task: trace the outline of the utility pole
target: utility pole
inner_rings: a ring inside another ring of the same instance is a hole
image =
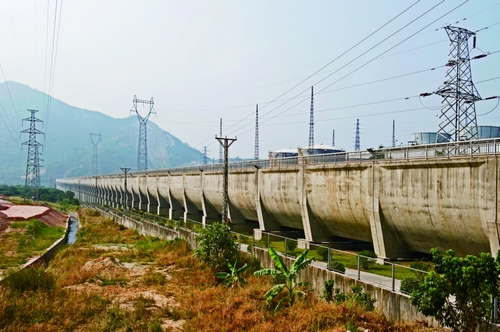
[[[121,167],[121,169],[124,173],[125,174],[124,179],[124,191],[122,195],[122,202],[124,216],[126,213],[126,211],[128,203],[127,184],[127,174],[130,170],[132,168],[125,167]]]
[[[314,99],[313,86],[311,86],[311,97],[310,116],[309,136],[309,149],[312,149],[314,145]]]
[[[222,144],[219,148],[219,163],[222,163],[223,161],[223,149]],[[219,137],[222,137],[222,118],[220,118],[220,132]]]
[[[254,154],[254,158],[255,160],[259,160],[259,133],[258,118],[259,120],[258,113],[258,103],[256,106],[256,113],[255,132],[255,141]]]
[[[470,65],[468,40],[471,36],[475,36],[475,33],[459,27],[446,26],[445,29],[450,40],[450,48],[446,74],[444,83],[435,93],[443,98],[441,110],[439,128],[437,132],[437,143],[444,142],[453,141],[457,142],[465,140],[473,140],[478,138],[476,113],[475,108],[475,102],[481,100],[480,96],[473,83]]]
[[[36,128],[36,122],[43,122],[43,121],[35,117],[35,113],[39,110],[32,110],[28,109],[27,111],[31,113],[31,117],[21,120],[30,122],[30,128],[20,132],[23,133],[27,133],[29,136],[29,140],[21,144],[29,146],[28,147],[27,161],[25,183],[24,203],[31,194],[35,201],[38,201],[39,197],[38,196],[40,184],[40,175],[39,152],[39,147],[44,146],[36,140],[37,134],[45,134]]]
[[[135,112],[138,118],[140,126],[139,131],[138,155],[137,160],[137,171],[148,170],[147,157],[147,131],[146,126],[149,118],[151,114],[155,114],[153,97],[149,100],[141,100],[136,98],[134,94],[133,105],[131,112]],[[139,113],[137,109],[137,103],[145,104],[149,104],[149,112],[146,116],[142,117]]]
[[[97,134],[95,134],[91,132],[90,135],[90,139],[93,145],[93,150],[92,163],[91,174],[95,177],[98,173],[98,158],[97,149],[98,145],[101,140],[101,133]],[[96,137],[96,139],[94,142],[94,137]]]
[[[217,139],[221,146],[224,150],[224,154],[223,177],[223,188],[222,211],[222,222],[225,223],[229,222],[227,213],[228,207],[228,153],[229,147],[237,140],[236,136],[234,139],[225,137],[225,138],[215,136],[216,140]]]
[[[332,135],[332,145],[334,148],[335,144],[335,131],[333,128]]]

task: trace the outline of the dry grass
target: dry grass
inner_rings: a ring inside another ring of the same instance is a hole
[[[81,215],[82,232],[76,243],[58,254],[47,271],[54,277],[57,285],[54,290],[27,292],[17,295],[7,289],[0,289],[0,330],[7,331],[176,331],[343,331],[360,327],[374,331],[432,331],[421,324],[393,324],[378,312],[366,312],[353,303],[329,304],[309,292],[305,299],[276,313],[266,307],[263,295],[271,286],[270,279],[252,276],[257,264],[247,257],[240,259],[239,266],[248,261],[251,267],[245,273],[248,284],[243,287],[228,288],[218,283],[210,269],[205,268],[192,255],[184,241],[164,241],[156,238],[142,237],[133,231],[121,229],[114,223],[91,211],[84,211]]]

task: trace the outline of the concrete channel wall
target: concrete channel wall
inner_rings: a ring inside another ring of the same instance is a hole
[[[48,264],[56,254],[60,247],[68,243],[68,238],[70,231],[70,224],[72,219],[73,218],[69,217],[66,223],[66,229],[64,235],[60,239],[55,242],[41,255],[33,259],[26,263],[23,267],[24,268],[45,264]]]
[[[382,259],[405,258],[416,252],[427,254],[436,246],[443,251],[453,249],[460,256],[488,252],[496,256],[499,246],[498,214],[499,208],[499,175],[498,154],[456,155],[448,157],[401,159],[370,159],[362,157],[339,163],[319,163],[271,164],[266,167],[249,164],[235,164],[229,168],[228,210],[233,227],[247,226],[264,231],[277,231],[291,228],[303,231],[305,239],[301,243],[333,242],[338,237],[372,243],[376,254]],[[64,190],[72,190],[81,201],[122,208],[125,204],[130,208],[165,216],[171,219],[190,219],[206,223],[221,219],[222,195],[222,170],[216,167],[204,169],[198,167],[178,170],[163,170],[129,173],[125,189],[123,173],[84,178],[57,179],[57,188]]]
[[[351,293],[351,286],[362,286],[364,292],[369,293],[371,297],[377,300],[375,307],[379,309],[390,319],[394,321],[426,321],[432,326],[437,326],[437,322],[432,317],[426,317],[417,311],[411,304],[408,296],[375,286],[317,266],[308,266],[306,270],[300,275],[300,280],[309,282],[317,295],[320,295],[323,289],[325,280],[333,279],[335,283],[335,288],[339,288],[343,293]],[[118,215],[101,210],[102,215],[128,228],[136,230],[142,235],[156,236],[165,239],[172,240],[176,238],[181,238],[187,241],[192,250],[196,249],[196,243],[195,238],[197,234],[189,229],[181,228],[174,230],[152,223],[145,221],[137,221],[124,216]],[[254,246],[252,249],[253,254],[260,262],[263,268],[270,268],[274,267],[272,260],[267,250]],[[282,257],[285,264],[288,266],[292,265],[293,259],[286,257]]]

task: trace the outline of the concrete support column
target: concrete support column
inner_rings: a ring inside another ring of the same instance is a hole
[[[261,198],[261,191],[264,187],[264,179],[265,171],[259,168],[256,178],[257,185],[256,206],[259,225],[259,229],[264,231],[268,231],[279,230],[280,226],[278,222],[267,212]]]
[[[375,252],[380,259],[387,259],[386,245],[384,239],[383,229],[381,220],[379,196],[380,192],[379,184],[380,182],[378,165],[372,162],[372,178],[371,185],[372,193],[370,220],[370,227],[372,236],[372,240]]]
[[[150,193],[150,188],[148,188],[147,195],[148,195],[147,198],[148,202],[146,210],[147,212],[155,214],[158,214],[158,205],[157,196],[158,198],[157,188],[152,188],[152,191],[153,189],[155,193],[153,194]]]
[[[311,224],[307,200],[307,194],[305,188],[305,167],[300,167],[298,176],[299,186],[299,190],[301,194],[300,198],[301,212],[302,222],[304,231],[305,239],[308,243],[313,241],[313,234]]]
[[[170,205],[169,204],[167,200],[168,198],[168,196],[166,200],[163,196],[162,197],[159,191],[157,193],[157,200],[158,204],[157,209],[157,214],[161,216],[168,216],[169,214]]]
[[[494,214],[493,219],[487,221],[487,232],[490,245],[490,250],[493,257],[495,257],[500,249],[500,244],[499,246],[500,238],[500,232],[498,223],[499,203],[499,169],[498,156],[495,156],[495,203]]]
[[[184,210],[181,204],[174,199],[169,190],[169,200],[170,206],[168,214],[168,218],[172,220],[176,220],[183,216],[184,214]]]

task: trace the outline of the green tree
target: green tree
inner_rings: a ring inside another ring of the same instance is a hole
[[[498,296],[500,282],[499,277],[500,270],[498,262],[490,254],[482,253],[480,257],[469,255],[464,258],[456,257],[453,250],[448,250],[444,255],[435,247],[431,252],[435,265],[434,270],[425,277],[423,282],[414,289],[411,296],[411,302],[425,315],[434,317],[443,325],[449,327],[455,331],[472,332],[479,328],[482,332],[487,328],[491,314],[491,298]]]
[[[297,288],[305,284],[305,282],[297,282],[296,280],[300,272],[313,262],[316,259],[312,258],[307,259],[308,250],[307,249],[294,261],[289,270],[280,257],[272,247],[268,249],[270,255],[274,262],[276,269],[262,269],[253,273],[257,276],[262,276],[267,275],[276,276],[275,280],[283,280],[283,283],[279,283],[273,286],[264,296],[268,305],[285,289],[287,291],[287,295],[280,300],[274,310],[277,311],[285,301],[288,301],[291,307],[293,304],[296,296],[302,296],[306,294]]]
[[[217,270],[222,270],[227,269],[228,262],[237,260],[239,253],[239,247],[232,236],[230,231],[226,224],[215,222],[200,230],[199,234],[195,239],[197,243],[197,247],[194,252],[193,256],[197,257],[207,265]]]
[[[370,266],[374,263],[375,263],[377,256],[373,251],[369,250],[363,250],[358,253],[361,267],[365,270],[369,269]]]

